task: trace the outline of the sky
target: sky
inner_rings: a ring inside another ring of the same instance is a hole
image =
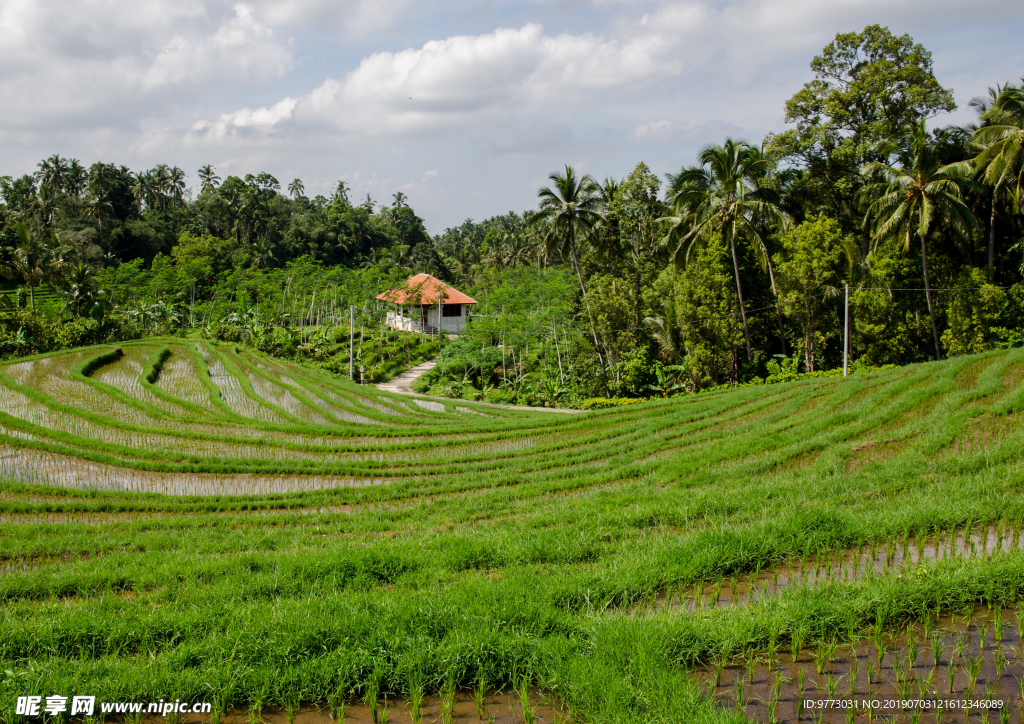
[[[356,200],[370,194],[380,204],[401,190],[433,234],[470,219],[536,207],[536,191],[566,163],[599,179],[625,176],[641,160],[660,175],[692,163],[701,147],[730,137],[759,143],[766,133],[785,129],[784,102],[812,77],[808,64],[838,32],[858,31],[875,22],[911,36],[932,52],[936,77],[954,93],[960,108],[936,123],[965,122],[975,117],[967,102],[995,85],[1024,77],[1024,2],[1017,0],[734,0],[679,2],[660,0],[329,0],[0,0],[0,176],[33,172],[40,160],[55,153],[89,164],[100,159],[140,170],[162,163],[183,167],[195,187],[199,165],[212,164],[220,175],[269,172],[286,185],[299,177],[308,195],[329,194],[344,179]]]

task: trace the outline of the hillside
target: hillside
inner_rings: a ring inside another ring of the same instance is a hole
[[[392,721],[409,721],[410,693],[446,691],[534,686],[574,721],[699,721],[737,718],[756,682],[767,692],[777,652],[794,649],[792,667],[807,663],[853,638],[923,626],[957,626],[941,616],[980,605],[1014,607],[1024,593],[1024,553],[1020,551],[1024,474],[1024,350],[1003,351],[850,376],[727,390],[572,416],[394,396],[228,345],[172,339],[97,347],[9,362],[0,367],[0,479],[0,593],[5,613],[0,629],[0,711],[10,712],[16,695],[85,689],[106,700],[215,699],[220,707],[286,710],[389,696],[396,708]],[[985,686],[1024,670],[1019,656],[999,671]],[[708,681],[726,709],[708,700]],[[767,665],[762,683],[752,661]],[[826,665],[815,678],[824,693]]]

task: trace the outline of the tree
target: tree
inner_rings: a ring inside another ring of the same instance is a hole
[[[673,205],[674,215],[660,219],[670,225],[664,241],[675,246],[673,257],[678,267],[684,266],[694,248],[703,244],[720,234],[732,256],[734,275],[748,361],[753,359],[739,268],[737,242],[748,242],[763,267],[769,263],[766,230],[786,225],[786,218],[779,206],[779,197],[775,190],[758,184],[772,168],[772,161],[755,148],[744,142],[727,139],[723,146],[708,146],[699,155],[700,166],[683,169],[678,175],[670,176],[669,202]]]
[[[105,293],[101,290],[97,290],[94,276],[91,269],[83,263],[79,263],[69,270],[65,288],[59,292],[65,301],[65,310],[79,316],[91,314],[96,305],[102,303]]]
[[[937,360],[941,358],[940,340],[930,285],[928,261],[928,234],[939,223],[953,235],[968,238],[978,223],[973,214],[963,201],[963,189],[974,185],[970,178],[973,168],[972,164],[961,162],[943,165],[936,152],[936,144],[931,141],[924,119],[912,128],[909,149],[888,148],[886,152],[899,157],[899,164],[873,163],[864,167],[865,176],[881,179],[866,186],[863,193],[870,202],[865,217],[865,225],[870,228],[875,243],[884,238],[897,238],[903,241],[904,251],[909,251],[912,236],[916,234],[921,245],[923,278]]]
[[[583,300],[587,310],[596,352],[603,371],[605,366],[587,293],[579,263],[579,248],[590,237],[601,218],[599,209],[601,204],[599,187],[588,174],[578,178],[574,169],[566,164],[564,176],[553,172],[548,178],[554,183],[554,189],[545,186],[538,191],[540,202],[538,212],[531,218],[531,226],[544,222],[550,223],[544,243],[550,250],[568,254],[579,283]]]
[[[973,135],[973,141],[983,149],[974,161],[983,181],[992,191],[988,248],[989,277],[992,277],[994,264],[996,213],[997,200],[1001,195],[1011,204],[1020,205],[1024,185],[1024,79],[1021,86],[1003,86],[990,93],[993,97],[989,103],[976,103],[982,112],[981,118],[982,122]]]
[[[287,189],[290,195],[294,198],[298,198],[304,196],[304,186],[301,180],[296,178],[288,185]]]
[[[35,310],[34,297],[34,288],[42,283],[55,281],[62,273],[67,265],[64,257],[68,249],[61,244],[57,236],[52,231],[45,235],[41,235],[24,224],[18,223],[16,227],[18,242],[16,247],[8,249],[8,258],[3,271],[8,278],[17,279],[28,286],[32,309]]]
[[[202,190],[204,191],[216,189],[222,179],[215,173],[215,169],[211,165],[207,164],[200,167],[198,171],[198,176],[200,180]]]
[[[827,300],[839,294],[837,268],[843,255],[843,246],[853,240],[845,240],[839,225],[835,220],[822,216],[812,218],[782,234],[780,238],[781,251],[776,255],[775,267],[777,271],[781,303],[788,316],[795,318],[799,322],[803,335],[803,347],[806,370],[811,373],[818,367],[828,335],[824,327],[824,318],[832,308]]]
[[[860,33],[840,33],[810,64],[816,77],[786,102],[786,122],[796,123],[796,128],[769,138],[767,145],[772,154],[803,169],[806,174],[797,184],[807,197],[804,202],[853,220],[855,198],[862,182],[858,169],[866,163],[888,161],[877,153],[878,144],[896,139],[921,120],[955,108],[952,92],[942,87],[934,77],[931,54],[908,35],[896,37],[885,27],[871,24]],[[863,255],[868,253],[865,237]]]

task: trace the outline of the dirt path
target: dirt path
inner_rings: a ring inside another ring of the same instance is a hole
[[[436,366],[436,361],[432,359],[415,366],[396,376],[387,382],[381,383],[377,385],[378,389],[387,392],[406,395],[414,394],[411,387],[415,380],[432,369]]]
[[[432,369],[436,366],[436,360],[428,360],[396,376],[389,381],[377,385],[378,389],[395,394],[408,395],[429,399],[443,400],[447,402],[457,402],[452,399],[415,393],[411,388],[415,380]],[[546,408],[479,402],[471,402],[475,405],[507,409],[524,410],[536,412],[549,412],[573,414],[584,411],[564,408]]]

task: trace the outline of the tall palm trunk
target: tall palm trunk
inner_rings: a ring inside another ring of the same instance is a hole
[[[772,263],[770,257],[766,253],[767,261],[767,268],[769,275],[772,290],[775,301],[775,308],[780,336],[780,340],[783,356],[788,355],[787,350],[783,322],[782,317],[778,302],[778,296],[777,289],[774,278]]]
[[[601,351],[601,347],[596,332],[596,328],[578,262],[576,250],[575,237],[570,241],[570,250],[574,271],[576,272],[584,302],[588,313],[588,319],[590,324],[595,346],[595,350],[598,356],[606,386],[607,386],[607,376],[604,359]]]
[[[925,287],[927,303],[935,347],[937,360],[941,360],[942,357],[934,307],[931,292],[928,266],[927,243],[925,237],[921,237],[922,248],[923,276]]]
[[[748,362],[752,361],[752,354],[747,321],[738,265],[738,259],[735,241],[734,231],[730,224],[727,228],[727,232],[729,236],[729,243],[734,267],[734,271],[740,309],[746,347]]]
[[[993,191],[991,202],[990,219],[988,239],[988,273],[990,282],[994,279],[994,259],[995,237],[996,211],[996,204],[995,191]]]

